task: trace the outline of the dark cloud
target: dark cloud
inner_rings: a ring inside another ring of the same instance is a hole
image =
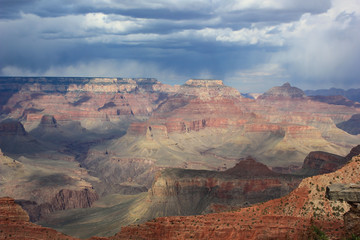
[[[25,11],[32,11],[32,10],[38,1],[39,0],[0,0],[0,19],[12,19],[20,17],[20,13]]]
[[[302,1],[274,0],[267,6],[261,1],[215,1],[159,0],[155,3],[141,0],[119,1],[26,0],[20,1],[0,0],[0,75],[34,74],[41,75],[73,74],[78,76],[123,74],[129,77],[143,75],[157,77],[168,83],[174,83],[181,78],[202,77],[220,78],[240,89],[251,89],[251,84],[263,90],[284,81],[294,82],[300,87],[329,85],[334,86],[342,85],[347,86],[358,84],[355,79],[360,73],[357,64],[360,60],[360,52],[358,42],[360,38],[360,12],[353,0],[345,3],[336,0]]]

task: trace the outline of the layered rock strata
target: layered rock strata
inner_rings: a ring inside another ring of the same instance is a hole
[[[86,208],[91,207],[94,202],[100,198],[94,190],[86,188],[82,190],[77,190],[63,189],[58,192],[51,200],[52,201],[39,204],[35,201],[23,200],[16,200],[16,204],[17,203],[22,206],[23,209],[26,210],[30,217],[30,221],[34,222],[38,221],[47,215],[55,211],[70,209],[79,208]]]
[[[333,172],[344,165],[349,161],[346,157],[344,157],[337,155],[325,152],[318,151],[316,152],[311,152],[305,159],[302,167],[303,173],[312,175],[328,173]]]
[[[283,175],[272,172],[269,168],[249,157],[242,160],[234,167],[223,172],[193,170],[173,169],[166,169],[156,176],[152,187],[149,191],[148,201],[150,202],[149,211],[161,216],[178,215],[191,215],[228,209],[232,209],[236,206],[238,207],[265,201],[283,196],[295,188],[301,180],[301,177]]]
[[[70,237],[49,228],[45,228],[29,222],[29,217],[25,211],[21,207],[15,203],[14,199],[6,197],[2,197],[4,198],[0,198],[0,239],[23,240],[35,240],[46,239],[72,240],[77,238]]]
[[[326,197],[331,200],[336,201],[344,201],[350,204],[351,207],[349,211],[344,214],[344,220],[345,230],[349,236],[360,236],[360,181],[359,183],[343,184],[333,184],[327,187],[326,192]]]
[[[344,229],[343,215],[350,207],[344,202],[333,202],[328,200],[325,196],[325,189],[329,182],[334,183],[345,183],[358,182],[360,174],[360,156],[356,156],[342,168],[332,173],[311,177],[303,180],[298,188],[285,197],[249,207],[240,209],[234,212],[229,212],[195,216],[181,217],[168,217],[158,218],[144,224],[125,227],[112,239],[120,239],[132,236],[134,238],[157,239],[232,239],[308,239],[311,234],[311,226],[315,225],[324,231],[334,239],[340,239],[344,237],[346,233]]]

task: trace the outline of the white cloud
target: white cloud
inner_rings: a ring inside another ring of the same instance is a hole
[[[24,75],[73,75],[133,76],[147,75],[167,79],[165,74],[169,74],[169,79],[178,79],[176,71],[182,75],[185,71],[194,75],[183,77],[205,77],[218,78],[224,76],[235,84],[239,82],[248,86],[253,83],[260,88],[269,88],[279,79],[295,80],[301,82],[300,87],[304,88],[342,84],[350,87],[350,83],[359,84],[353,79],[360,74],[358,64],[360,60],[360,5],[358,0],[332,0],[332,6],[328,4],[329,0],[265,0],[231,0],[227,1],[213,0],[149,0],[117,1],[113,0],[91,1],[80,0],[72,4],[56,1],[60,8],[57,17],[52,15],[51,9],[57,8],[52,2],[41,0],[34,3],[40,10],[28,11],[16,19],[0,19],[0,61],[1,74]],[[157,12],[164,14],[156,19]],[[184,71],[183,66],[193,69]],[[93,9],[89,13],[83,9]],[[161,70],[163,65],[167,66],[165,70]],[[251,13],[257,13],[251,18]],[[187,61],[191,64],[181,64]],[[273,15],[280,13],[280,17]],[[186,14],[192,17],[187,19]]]
[[[360,75],[360,69],[356,66],[360,60],[360,48],[359,44],[360,38],[360,12],[359,3],[356,7],[353,1],[345,1],[349,4],[344,4],[344,1],[339,1],[335,0],[332,8],[325,13],[317,15],[304,14],[299,21],[289,24],[283,24],[280,28],[283,36],[289,46],[288,50],[279,52],[274,55],[272,61],[287,67],[291,74],[300,81],[304,88],[323,87],[327,87],[330,81],[332,86],[345,87],[350,87],[349,82],[355,83],[355,88],[357,84],[353,80]]]
[[[125,33],[143,28],[144,28],[149,21],[150,20],[140,19],[116,15],[108,15],[101,13],[89,13],[85,15],[83,20],[83,24],[82,24],[86,31],[94,31],[99,30],[106,33],[110,33],[114,34],[119,33]]]
[[[267,90],[271,87],[275,85],[281,85],[285,82],[289,81],[290,77],[287,73],[285,69],[283,69],[280,65],[276,64],[261,64],[253,67],[249,69],[243,69],[237,70],[233,72],[229,72],[225,78],[225,83],[232,86],[236,87],[241,92],[250,92],[256,90],[256,92],[263,92]]]

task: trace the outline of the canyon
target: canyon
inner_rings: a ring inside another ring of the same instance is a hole
[[[106,238],[94,237],[90,239],[192,239],[282,239],[312,239],[315,233],[313,228],[321,229],[333,239],[342,239],[346,236],[351,236],[351,232],[345,230],[344,225],[343,214],[351,208],[346,202],[330,200],[326,197],[325,189],[330,184],[347,184],[359,181],[360,165],[360,155],[354,155],[352,159],[339,169],[331,173],[305,178],[296,189],[286,196],[248,207],[235,209],[231,211],[193,216],[161,217],[145,223],[124,227],[114,236]],[[38,236],[38,239],[53,239],[55,235],[59,239],[74,239],[70,237],[66,238],[54,230],[38,226],[28,222],[29,218],[24,211],[10,198],[0,198],[0,236],[5,239],[9,236],[13,239],[24,239],[28,236]],[[360,145],[351,152],[359,151]],[[21,226],[24,231],[15,231]],[[264,170],[269,174],[269,170]]]
[[[237,90],[227,86],[220,80],[189,79],[183,85],[169,86],[151,78],[96,78],[0,77],[0,150],[0,197],[10,196],[27,211],[31,221],[51,226],[75,236],[88,237],[95,235],[112,236],[127,224],[141,224],[156,217],[203,214],[230,211],[284,196],[296,188],[305,177],[338,171],[359,151],[355,148],[352,155],[345,156],[360,140],[356,123],[360,110],[357,102],[339,97],[309,97],[302,90],[287,83],[270,89],[255,99],[247,98]],[[309,221],[296,218],[281,217],[277,220],[282,224],[287,221]],[[109,220],[117,216],[119,220],[110,225]],[[68,221],[77,215],[81,216],[78,221]],[[90,218],[94,225],[84,225]],[[95,231],[85,232],[90,226]],[[263,222],[276,220],[269,217]]]

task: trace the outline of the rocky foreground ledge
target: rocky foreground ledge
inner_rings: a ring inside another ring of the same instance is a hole
[[[30,222],[29,221],[29,217],[25,211],[17,204],[16,204],[14,199],[7,197],[3,197],[5,198],[0,198],[0,239],[7,239],[12,240],[23,239],[30,240],[49,239],[70,240],[77,239],[58,232],[56,230],[39,226]]]
[[[344,214],[344,225],[346,232],[351,233],[355,235],[360,235],[360,181],[359,183],[341,184],[333,184],[327,187],[326,196],[329,199],[335,201],[344,201],[350,204],[351,208],[348,212]]]

